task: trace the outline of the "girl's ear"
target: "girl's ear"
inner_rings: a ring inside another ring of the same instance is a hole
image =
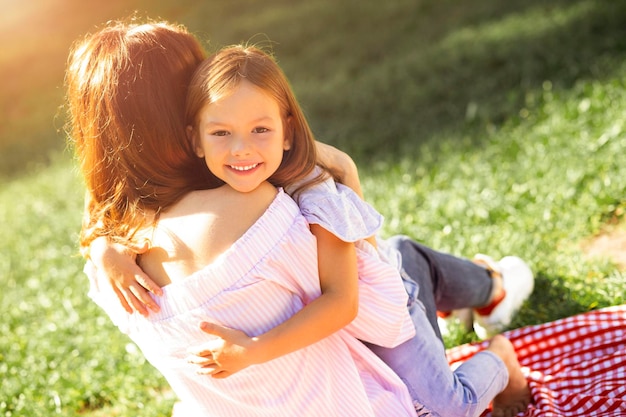
[[[293,122],[293,118],[294,117],[290,116],[286,118],[284,125],[284,136],[283,151],[287,151],[291,149],[294,133]]]
[[[203,148],[200,146],[199,141],[192,126],[188,125],[186,128],[186,132],[188,140],[191,142],[195,153],[199,158],[204,158],[205,154]]]

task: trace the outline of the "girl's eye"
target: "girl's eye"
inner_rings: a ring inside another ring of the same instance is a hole
[[[214,136],[226,136],[230,133],[229,132],[224,130],[221,130],[217,131],[211,132],[211,135]]]
[[[257,127],[253,129],[253,133],[264,133],[269,132],[269,129],[264,127]]]

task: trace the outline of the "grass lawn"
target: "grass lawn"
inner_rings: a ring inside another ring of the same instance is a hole
[[[514,253],[528,260],[537,276],[535,292],[512,323],[514,327],[543,322],[605,306],[626,303],[626,272],[607,257],[587,257],[582,243],[609,227],[623,223],[626,197],[626,3],[607,0],[516,1],[478,0],[473,2],[397,0],[393,2],[320,0],[297,3],[275,0],[121,2],[114,0],[101,10],[91,9],[88,20],[62,20],[80,5],[77,0],[59,2],[49,27],[56,27],[62,37],[7,49],[0,53],[0,73],[13,81],[0,96],[3,111],[0,130],[0,271],[2,321],[0,327],[0,416],[167,416],[175,399],[163,379],[86,296],[87,287],[76,245],[81,216],[83,191],[62,136],[62,72],[70,41],[92,25],[136,9],[185,24],[208,43],[208,50],[243,40],[271,44],[304,107],[318,138],[350,152],[359,165],[366,197],[386,217],[383,236],[404,233],[440,250],[469,258],[479,251],[495,257]],[[445,341],[449,346],[475,339],[458,331]],[[42,8],[23,9],[45,20]],[[46,47],[46,62],[39,61],[38,47]],[[32,80],[43,69],[55,74]]]

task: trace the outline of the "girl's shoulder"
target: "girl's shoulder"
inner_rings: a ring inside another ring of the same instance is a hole
[[[383,224],[383,216],[351,189],[339,183],[338,184],[330,176],[323,181],[304,189],[295,198],[301,212],[309,223],[320,225],[344,241],[353,242],[375,235]]]

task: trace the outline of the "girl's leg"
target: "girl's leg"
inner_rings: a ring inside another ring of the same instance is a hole
[[[418,243],[405,236],[395,236],[388,240],[389,244],[402,254],[403,279],[410,294],[417,291],[417,297],[424,307],[426,316],[437,336],[441,339],[439,328],[437,322],[437,311],[448,311],[471,307],[481,307],[487,305],[491,300],[494,282],[487,270],[471,261],[436,251]],[[412,283],[417,284],[417,289],[410,288]]]
[[[534,285],[533,273],[523,260],[514,256],[507,256],[496,262],[483,254],[471,261],[432,250],[404,236],[396,236],[388,242],[402,254],[403,279],[406,287],[410,289],[411,285],[417,285],[418,298],[425,306],[427,315],[437,334],[440,334],[437,324],[437,311],[447,311],[474,308],[474,329],[480,337],[485,338],[499,333],[509,325],[514,315],[533,291]]]
[[[439,417],[456,416],[479,416],[488,406],[491,401],[507,386],[508,374],[505,363],[492,352],[484,351],[477,354],[452,372],[446,359],[444,347],[426,316],[423,304],[418,299],[413,305],[412,315],[417,332],[413,338],[394,348],[386,348],[368,344],[369,348],[375,353],[397,373],[407,386],[418,410],[421,403],[426,409],[422,415],[430,415]]]
[[[471,261],[434,251],[404,236],[397,236],[387,241],[402,254],[402,276],[409,295],[409,311],[416,329],[416,335],[408,341],[394,348],[386,348],[374,345],[367,346],[394,370],[406,384],[414,401],[423,405],[436,416],[479,416],[494,398],[506,388],[507,398],[521,398],[528,399],[528,392],[511,344],[506,355],[494,348],[478,353],[452,372],[448,364],[437,321],[436,311],[485,306],[491,302],[493,287],[493,279],[487,270]],[[515,376],[513,389],[508,386],[510,372]],[[509,407],[506,401],[499,408]]]

